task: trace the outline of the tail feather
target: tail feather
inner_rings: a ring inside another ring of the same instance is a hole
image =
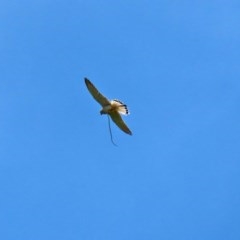
[[[123,106],[118,107],[118,112],[124,115],[126,115],[130,114],[130,113],[126,105],[121,105]]]
[[[130,112],[127,107],[127,105],[122,102],[118,100],[114,99],[113,102],[114,102],[118,105],[117,110],[120,114],[127,115],[131,114],[130,113]]]

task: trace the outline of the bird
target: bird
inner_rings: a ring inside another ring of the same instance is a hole
[[[115,99],[111,100],[108,99],[98,91],[98,90],[89,79],[85,78],[84,78],[87,88],[93,97],[102,107],[101,111],[100,109],[100,115],[105,114],[109,115],[114,123],[124,132],[130,135],[132,135],[131,131],[125,123],[122,118],[121,115],[126,115],[130,114],[126,104],[125,104],[119,100]]]

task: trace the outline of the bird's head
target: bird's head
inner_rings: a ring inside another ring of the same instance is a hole
[[[101,115],[106,114],[102,109],[100,112]]]

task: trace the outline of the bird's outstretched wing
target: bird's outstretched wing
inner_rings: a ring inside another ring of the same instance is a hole
[[[132,133],[128,127],[127,126],[122,119],[120,114],[116,111],[109,113],[110,116],[113,121],[121,130],[130,135],[132,135]]]
[[[99,104],[103,106],[110,105],[110,101],[100,93],[94,85],[86,78],[85,79],[85,83],[89,91],[93,97]]]

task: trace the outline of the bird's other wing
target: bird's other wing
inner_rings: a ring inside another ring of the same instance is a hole
[[[121,130],[130,135],[132,135],[132,133],[128,127],[127,126],[122,119],[120,115],[117,111],[113,111],[115,112],[112,112],[109,114],[114,123],[118,126]]]
[[[89,91],[93,97],[100,105],[105,106],[110,104],[110,101],[100,93],[94,85],[86,78],[85,79],[85,83]]]

